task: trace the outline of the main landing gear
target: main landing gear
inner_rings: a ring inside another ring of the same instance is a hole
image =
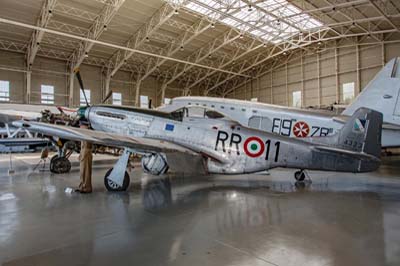
[[[76,147],[75,143],[71,142],[67,142],[63,145],[57,145],[58,149],[58,154],[55,155],[51,158],[50,163],[50,171],[53,173],[57,174],[61,174],[70,172],[71,168],[71,163],[69,160],[69,158],[73,152],[76,148]]]
[[[50,171],[53,173],[57,174],[68,173],[71,169],[71,164],[68,158],[63,156],[55,155],[51,158],[50,163]]]
[[[121,186],[112,180],[108,178],[112,172],[114,168],[110,168],[105,175],[104,180],[104,184],[107,190],[110,191],[117,192],[122,191],[126,191],[130,183],[130,177],[127,171],[124,172],[124,177],[122,186]]]
[[[130,150],[126,149],[125,149],[123,153],[118,160],[114,166],[114,167],[108,170],[104,177],[104,184],[107,190],[110,191],[115,192],[126,191],[128,187],[130,182],[130,178],[128,172],[126,171],[127,165],[131,152]]]

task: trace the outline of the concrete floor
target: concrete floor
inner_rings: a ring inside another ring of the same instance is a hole
[[[8,177],[8,156],[0,155],[0,262],[4,265],[180,265],[342,265],[400,265],[400,158],[394,158],[375,173],[358,174],[311,172],[312,183],[300,188],[293,183],[293,170],[273,169],[270,175],[260,174],[238,176],[186,177],[155,178],[142,173],[139,169],[132,172],[133,180],[128,193],[107,193],[103,185],[103,176],[114,160],[106,156],[97,156],[94,171],[94,194],[86,195],[65,193],[65,187],[74,187],[78,184],[79,174],[76,162],[71,173],[63,175],[54,175],[47,172],[32,171],[37,155],[13,155],[15,174]]]

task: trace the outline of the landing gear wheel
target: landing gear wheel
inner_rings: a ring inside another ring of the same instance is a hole
[[[56,155],[52,156],[50,160],[50,170],[53,174],[54,172],[54,166],[53,168],[54,164],[53,163],[54,159],[58,158],[58,157],[57,153]]]
[[[110,191],[115,192],[126,191],[128,187],[130,182],[130,178],[128,173],[126,170],[125,173],[123,182],[123,186],[122,187],[117,184],[108,178],[108,177],[111,173],[113,169],[112,167],[111,169],[109,169],[105,175],[104,180],[104,184],[107,190]]]
[[[295,179],[298,181],[304,181],[304,180],[306,176],[305,172],[302,170],[298,171],[296,171],[294,175]]]
[[[66,158],[64,157],[60,157],[57,155],[56,155],[52,157],[50,163],[50,171],[53,173],[57,174],[68,173],[71,169],[71,165],[70,161]]]

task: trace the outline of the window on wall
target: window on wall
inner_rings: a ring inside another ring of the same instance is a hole
[[[9,81],[4,81],[0,80],[0,101],[7,101],[7,103],[10,99],[9,94],[10,92]]]
[[[81,89],[80,91],[80,105],[82,106],[86,106],[86,103],[84,95]],[[91,94],[89,89],[84,89],[87,100],[90,105],[91,102]]]
[[[112,95],[112,104],[115,105],[122,105],[122,94],[117,92],[113,92]]]
[[[169,103],[170,105],[171,99],[170,98],[164,98],[164,104],[168,105]]]
[[[351,83],[343,83],[342,85],[342,89],[343,103],[349,104],[353,99],[355,95],[355,94],[354,90],[355,86],[354,82],[349,82]]]
[[[293,91],[292,94],[292,106],[295,107],[299,107],[300,109],[301,105],[301,91]]]
[[[148,108],[149,106],[148,107],[149,103],[149,99],[148,96],[141,95],[140,98],[140,107],[143,108]]]
[[[41,103],[44,104],[54,104],[54,86],[48,85],[41,85]]]

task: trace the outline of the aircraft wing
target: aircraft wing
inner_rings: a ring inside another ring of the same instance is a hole
[[[365,153],[361,152],[357,152],[349,150],[345,150],[343,149],[326,146],[314,146],[313,149],[320,151],[334,153],[339,155],[343,155],[353,157],[351,158],[365,159],[378,162],[381,160],[380,159],[372,155]]]
[[[202,158],[207,157],[220,162],[225,163],[226,159],[221,157],[217,154],[202,150],[192,150],[180,145],[166,141],[147,138],[135,137],[100,131],[51,124],[39,122],[21,121],[12,122],[14,126],[28,129],[31,132],[41,133],[47,136],[55,136],[64,139],[79,141],[87,141],[92,143],[101,145],[125,148],[129,148],[138,153],[166,153],[168,157],[175,158],[178,162],[181,158],[180,166],[182,166],[182,161],[188,161],[184,158]]]
[[[17,127],[21,127],[31,131],[29,132],[41,133],[47,136],[53,136],[65,139],[77,141],[85,141],[100,145],[134,149],[135,151],[147,153],[150,152],[174,152],[193,153],[192,151],[181,146],[169,142],[158,140],[145,138],[133,137],[130,136],[91,130],[87,129],[64,126],[38,122],[16,121],[12,124]]]

